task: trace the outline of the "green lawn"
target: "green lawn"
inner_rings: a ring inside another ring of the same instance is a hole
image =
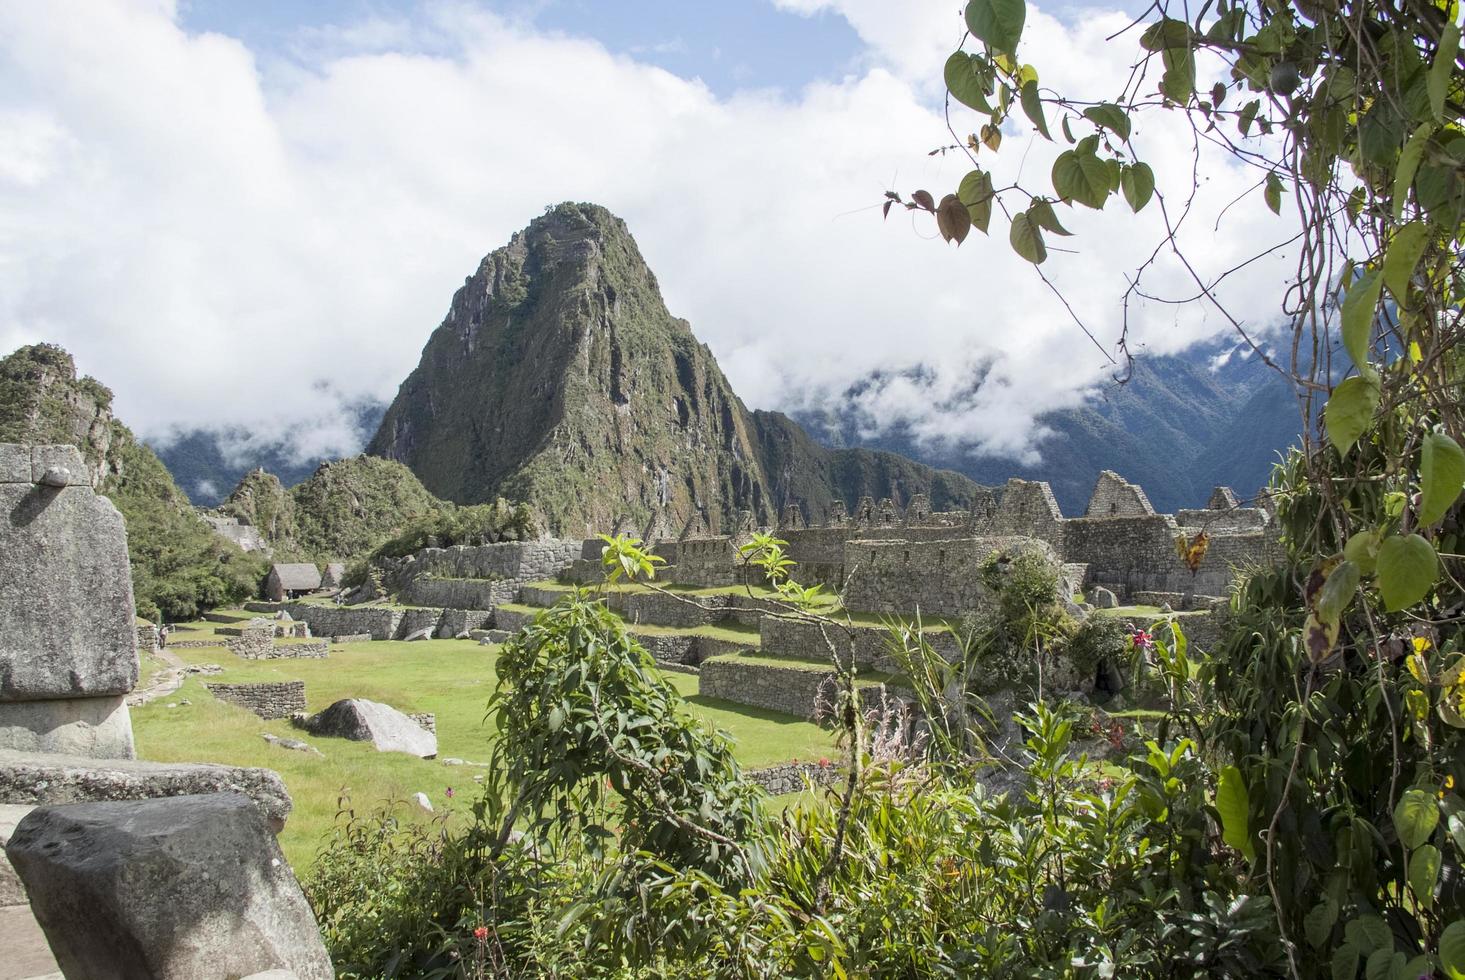
[[[288,720],[262,721],[244,709],[215,700],[202,685],[209,681],[232,683],[304,680],[309,711],[316,711],[343,697],[360,697],[380,701],[409,712],[434,712],[441,758],[455,757],[480,762],[489,760],[492,731],[484,723],[485,705],[497,679],[494,666],[498,648],[455,639],[332,644],[328,659],[241,660],[222,646],[174,650],[187,663],[217,663],[225,669],[221,676],[191,677],[179,691],[131,711],[139,757],[162,761],[210,762],[272,768],[282,775],[296,805],[280,841],[292,865],[303,869],[334,822],[339,797],[347,791],[358,811],[385,799],[404,799],[421,790],[438,807],[466,808],[472,798],[473,776],[483,770],[377,751],[364,744],[311,736],[291,727]],[[749,768],[834,755],[833,734],[810,723],[779,714],[697,697],[697,677],[670,672],[667,679],[687,698],[690,711],[734,736],[739,760]],[[325,757],[272,747],[259,736],[264,732],[298,738],[317,747]],[[450,802],[444,790],[451,785],[458,795]]]

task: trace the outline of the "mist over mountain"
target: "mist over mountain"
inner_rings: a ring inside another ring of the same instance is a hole
[[[850,388],[838,406],[793,413],[812,436],[826,446],[875,448],[899,453],[932,465],[955,470],[982,484],[1000,484],[1012,476],[1049,482],[1065,515],[1081,516],[1100,471],[1110,468],[1143,486],[1156,509],[1167,511],[1203,505],[1215,484],[1230,485],[1245,498],[1264,486],[1279,455],[1300,439],[1300,415],[1290,385],[1246,349],[1200,347],[1181,355],[1139,356],[1129,382],[1101,388],[1083,407],[1041,415],[1039,425],[1050,432],[1036,444],[1041,460],[1033,465],[1002,457],[973,455],[967,449],[918,440],[907,423],[882,424],[861,408],[861,397],[886,380],[876,376]]]
[[[246,475],[255,469],[264,469],[277,477],[286,489],[306,481],[322,463],[332,461],[335,457],[303,457],[288,440],[262,444],[243,431],[194,429],[183,432],[170,441],[152,440],[149,445],[173,475],[174,479],[196,506],[215,507],[223,503]],[[360,436],[359,447],[376,431],[387,406],[381,402],[367,402],[349,408]]]

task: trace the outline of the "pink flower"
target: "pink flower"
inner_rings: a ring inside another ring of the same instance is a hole
[[[450,786],[445,789],[445,796],[448,798],[452,798],[455,794],[453,788]]]
[[[827,768],[831,766],[831,761],[827,758],[822,757],[818,760],[818,764],[820,768]]]
[[[475,938],[481,941],[487,938],[489,930],[486,926],[480,925],[473,930],[473,934]]]

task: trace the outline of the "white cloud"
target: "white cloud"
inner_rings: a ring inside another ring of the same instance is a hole
[[[265,443],[292,428],[305,456],[355,449],[348,402],[392,396],[464,275],[548,203],[593,200],[626,217],[676,313],[691,320],[750,405],[774,408],[835,394],[872,371],[928,367],[928,385],[889,384],[865,403],[878,420],[910,419],[919,433],[1012,454],[1032,453],[1034,414],[1075,403],[1107,367],[1047,288],[1007,246],[1005,221],[956,250],[933,240],[930,222],[877,212],[884,189],[952,191],[968,164],[925,151],[949,140],[930,89],[961,29],[951,4],[932,3],[915,14],[882,0],[779,0],[786,8],[838,10],[871,46],[861,73],[789,96],[752,90],[721,100],[704,86],[574,38],[542,34],[466,6],[438,6],[430,23],[368,22],[305,38],[309,70],[263,61],[231,38],[182,32],[170,4],[91,0],[84,16],[40,4],[0,3],[0,350],[43,339],[62,343],[116,392],[119,415],[155,439],[176,427],[239,427]],[[1103,215],[1059,208],[1074,237],[1044,267],[1105,345],[1117,335],[1124,277],[1159,241],[1158,209],[1130,219],[1113,206]],[[1028,42],[1045,84],[1070,90],[1118,92],[1132,45],[1102,43],[1123,19],[1095,13],[1073,29],[1030,9]],[[1281,220],[1236,209],[1222,237],[1211,232],[1215,214],[1255,178],[1213,165],[1184,240],[1203,267],[1216,272],[1280,235]],[[1174,350],[1225,326],[1201,310],[1132,307],[1134,336],[1156,350]],[[1189,186],[1189,134],[1171,124],[1144,124],[1135,137],[1173,204]],[[995,167],[1001,185],[1018,175],[1041,187],[1057,149],[1012,127]],[[1254,265],[1228,287],[1228,298],[1255,323],[1271,315],[1283,273],[1275,263]],[[1183,270],[1163,261],[1147,284],[1161,294],[1187,291]]]

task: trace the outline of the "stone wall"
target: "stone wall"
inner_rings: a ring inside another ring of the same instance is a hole
[[[835,643],[843,656],[850,647],[843,630],[835,627],[821,627],[816,623],[765,615],[760,624],[760,652],[767,656],[784,656],[825,661],[830,654],[824,635]],[[889,632],[883,626],[854,627],[852,640],[854,663],[859,668],[887,671],[899,669],[889,650]],[[926,639],[938,653],[949,660],[955,660],[960,654],[956,638],[950,631],[927,631]]]
[[[516,581],[481,578],[458,578],[418,575],[403,587],[400,598],[405,604],[472,610],[490,610],[498,604],[519,601],[520,586]]]
[[[494,611],[493,625],[497,629],[512,633],[517,632],[534,619],[538,612],[514,610],[500,607]]]
[[[204,686],[217,698],[243,707],[265,720],[285,718],[296,712],[303,712],[306,708],[305,685],[301,680],[270,683],[231,684],[209,683]]]
[[[271,651],[264,659],[324,659],[328,657],[330,644],[328,639],[322,638],[314,640],[283,642],[276,642]]]
[[[826,759],[825,762],[793,762],[761,769],[743,771],[743,778],[759,785],[773,797],[802,791],[810,781],[817,787],[829,785],[839,780],[843,773]]]
[[[1152,515],[1156,512],[1141,488],[1125,480],[1112,470],[1103,470],[1099,476],[1084,516],[1091,518]]]
[[[242,628],[238,636],[226,636],[225,644],[232,653],[243,659],[270,659],[274,646],[274,626],[251,626]]]
[[[140,653],[150,654],[154,653],[159,649],[160,637],[158,627],[151,624],[136,626],[136,635],[137,647]]]
[[[676,544],[675,578],[671,580],[678,584],[701,587],[721,587],[735,584],[739,579],[738,557],[731,539],[726,537],[687,539]]]
[[[432,608],[409,608],[403,611],[395,633],[394,639],[405,639],[424,630],[429,631],[428,635],[434,634],[442,617],[443,610]]]
[[[367,642],[372,640],[372,635],[366,632],[361,634],[352,634],[338,635],[330,637],[330,641],[337,644],[342,643]]]
[[[700,665],[699,695],[775,711],[806,720],[814,720],[822,691],[825,702],[831,701],[835,683],[832,671],[773,666],[742,661],[735,657],[709,660]]]
[[[342,635],[369,634],[373,640],[395,639],[404,610],[378,606],[329,606],[296,602],[276,604],[276,608],[283,608],[295,619],[309,623],[313,635],[326,637]],[[253,609],[264,603],[252,603],[245,607]]]
[[[846,544],[845,607],[855,611],[913,616],[917,609],[924,615],[957,617],[983,607],[991,599],[982,582],[982,565],[995,552],[1022,546],[1044,548],[1040,542],[1025,543],[1024,539],[991,537],[933,541],[853,541]]]
[[[416,555],[417,573],[448,578],[479,579],[503,579],[521,582],[556,578],[559,572],[581,556],[584,544],[581,540],[548,539],[526,542],[505,542],[480,546],[458,546],[442,549],[425,549]]]
[[[489,609],[482,610],[456,609],[443,609],[435,636],[439,638],[456,638],[468,632],[493,624],[493,611]]]
[[[435,714],[430,712],[423,712],[419,713],[407,713],[407,716],[425,730],[431,733],[436,734]]]

